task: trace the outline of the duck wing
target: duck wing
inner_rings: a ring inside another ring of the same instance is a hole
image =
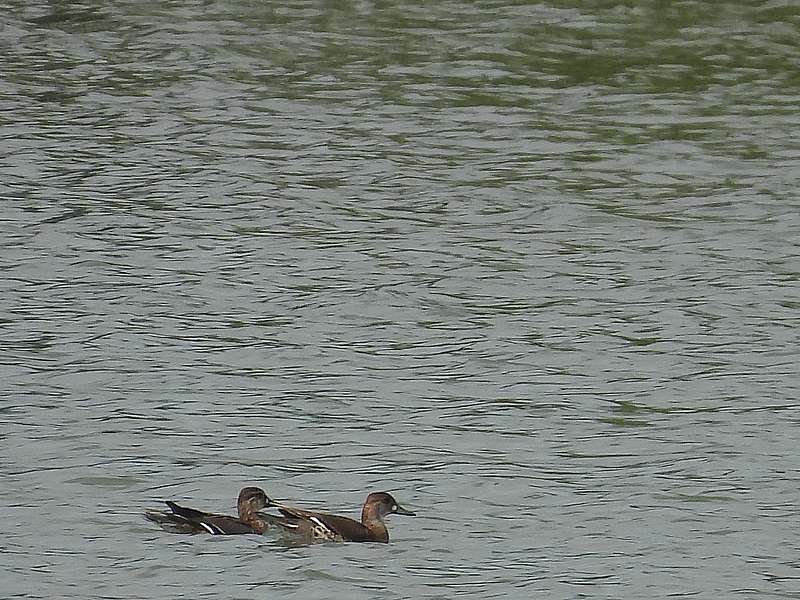
[[[279,512],[284,515],[285,521],[291,524],[291,528],[298,529],[302,527],[302,521],[311,526],[311,534],[316,538],[343,541],[371,541],[369,530],[362,524],[350,518],[288,507],[278,507]]]
[[[163,526],[168,530],[181,533],[208,533],[216,535],[261,533],[248,524],[238,518],[199,511],[195,509],[181,506],[171,501],[165,501],[172,513],[146,512],[145,517]]]
[[[173,513],[185,519],[194,520],[202,519],[208,517],[214,516],[213,514],[182,506],[172,501],[165,501],[167,505]]]

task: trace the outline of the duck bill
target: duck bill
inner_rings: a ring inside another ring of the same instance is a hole
[[[399,505],[398,504],[395,512],[398,514],[408,516],[415,516],[417,515],[413,512],[404,508]]]

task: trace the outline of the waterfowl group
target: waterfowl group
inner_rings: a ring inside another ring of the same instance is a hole
[[[169,531],[180,533],[209,533],[214,535],[263,533],[271,527],[310,542],[317,541],[388,542],[389,537],[384,518],[391,513],[414,517],[414,513],[404,508],[387,492],[374,492],[369,494],[362,508],[361,521],[322,512],[310,511],[286,506],[270,498],[262,489],[255,487],[245,487],[240,491],[238,499],[238,518],[188,508],[171,501],[165,501],[171,512],[147,511],[144,516]],[[266,508],[276,508],[280,515],[259,512]]]

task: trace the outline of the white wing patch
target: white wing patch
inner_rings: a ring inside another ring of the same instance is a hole
[[[209,524],[198,520],[198,524],[211,534],[221,534],[222,532],[217,528],[212,525]]]
[[[310,521],[316,525],[313,529],[313,536],[322,539],[334,539],[336,534],[336,533],[316,516],[312,515],[308,517]]]

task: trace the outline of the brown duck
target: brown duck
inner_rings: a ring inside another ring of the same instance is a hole
[[[240,492],[238,498],[238,518],[234,517],[204,512],[191,508],[181,506],[171,501],[165,501],[171,512],[148,511],[144,513],[147,519],[157,523],[167,530],[176,533],[209,533],[215,535],[244,534],[262,533],[266,527],[264,520],[258,515],[257,511],[274,504],[262,489],[255,487],[245,487]]]
[[[369,494],[363,506],[361,522],[346,517],[288,507],[270,500],[270,505],[276,507],[282,516],[275,516],[259,512],[259,517],[271,525],[275,525],[287,532],[314,541],[328,540],[333,541],[371,542],[387,543],[390,539],[383,518],[390,514],[414,516],[414,513],[402,507],[388,492],[375,492]]]

